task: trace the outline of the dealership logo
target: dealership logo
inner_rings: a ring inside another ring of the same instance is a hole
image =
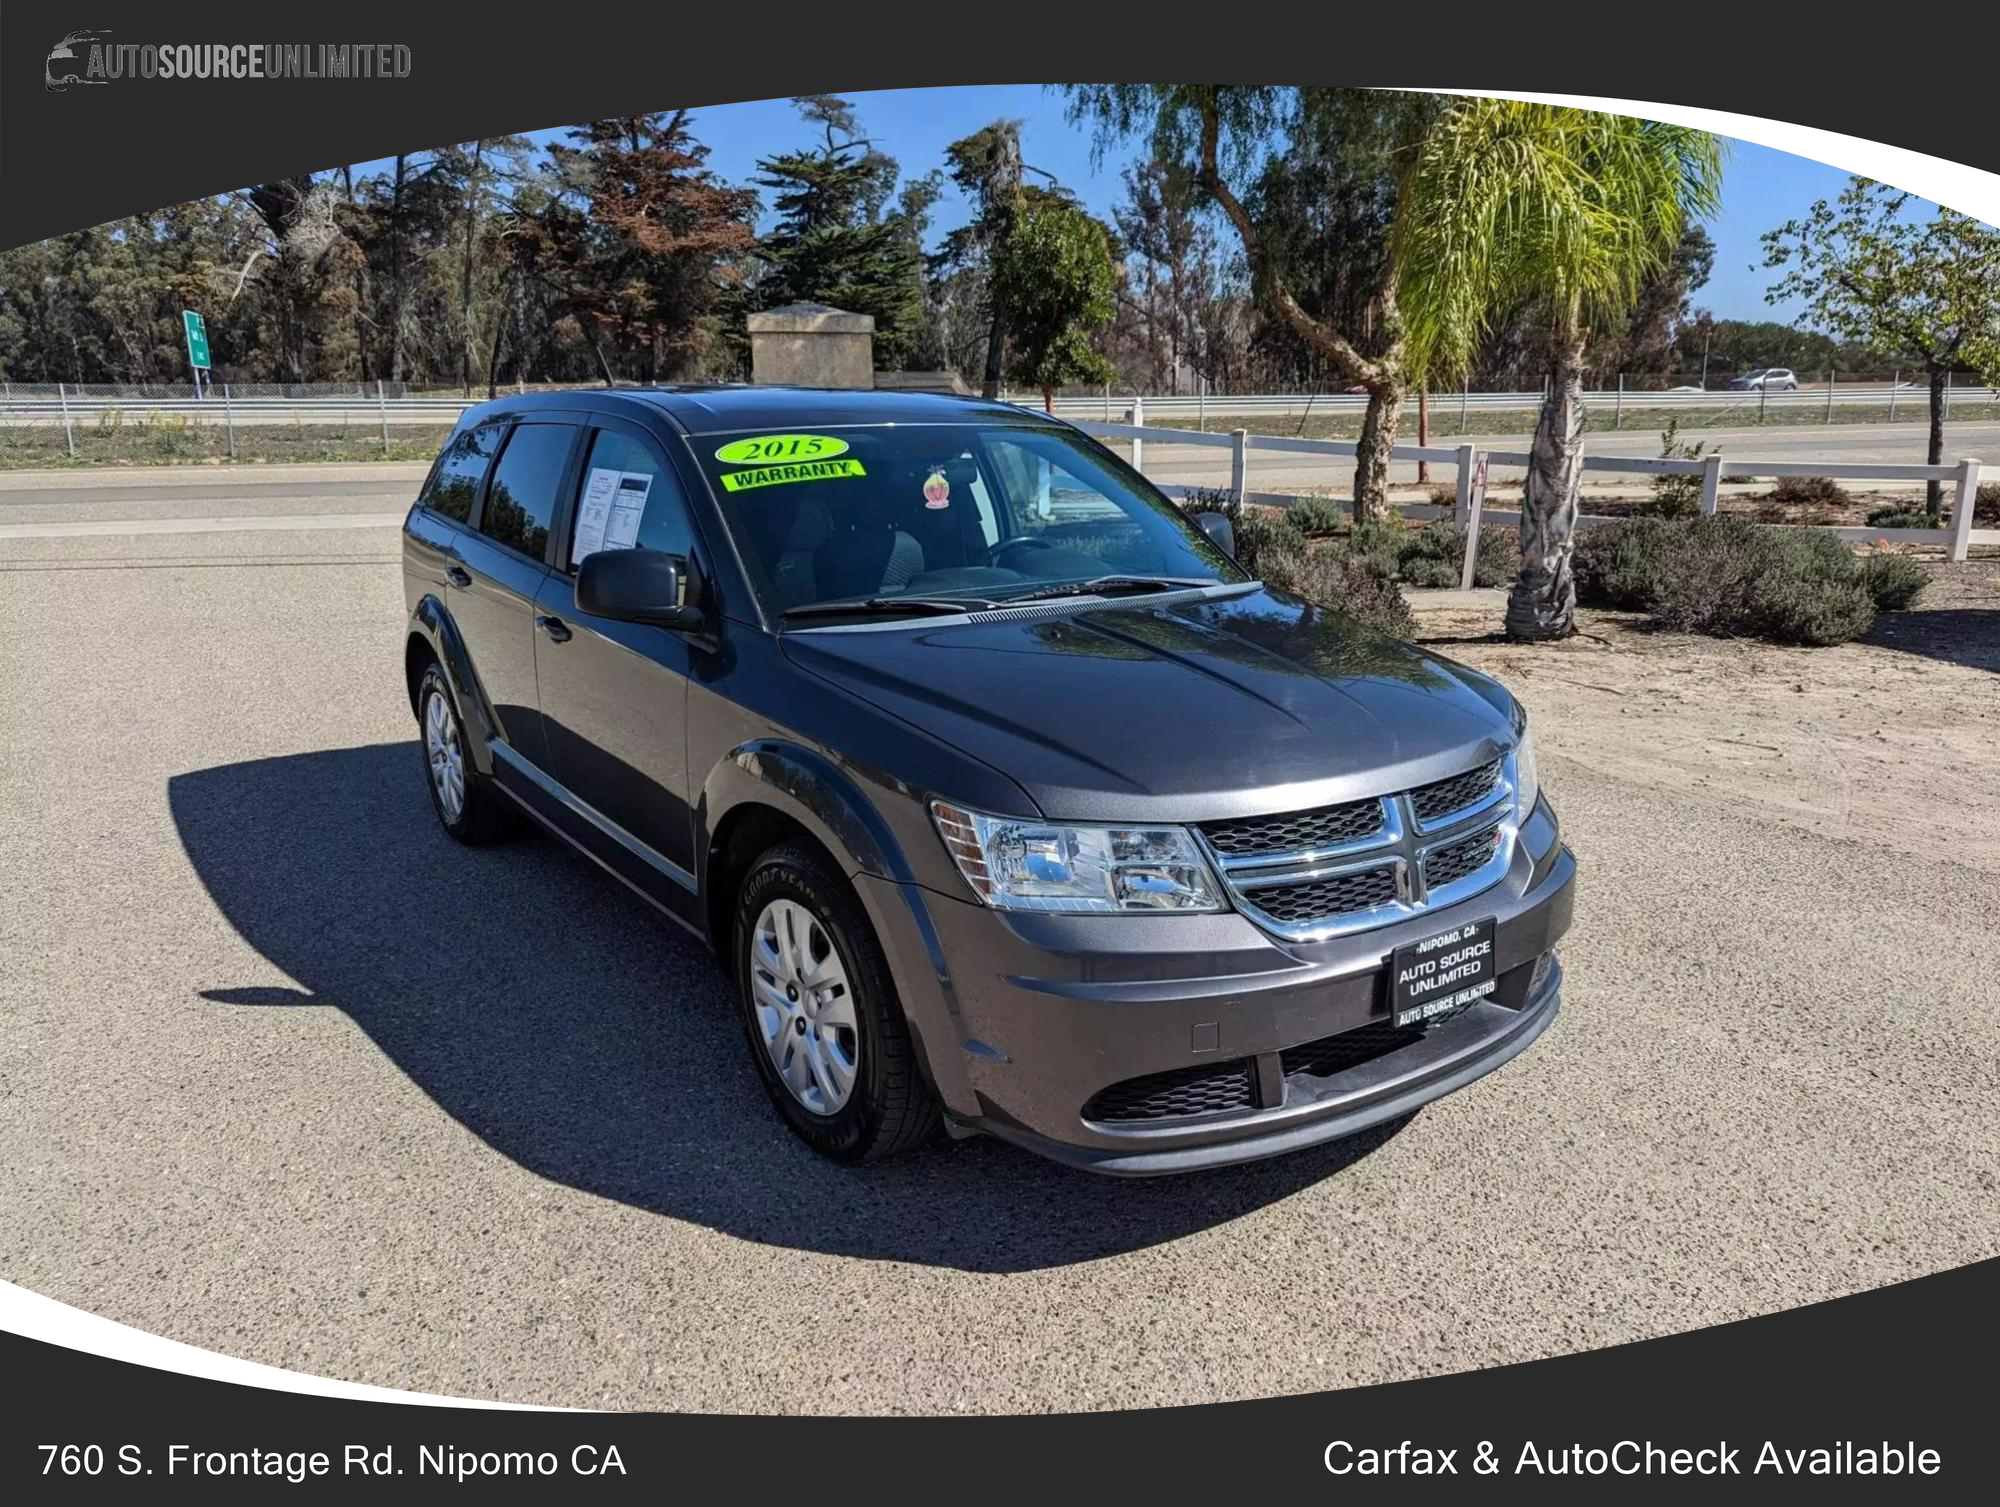
[[[50,49],[45,62],[45,87],[50,92],[65,92],[74,84],[102,84],[109,80],[84,76],[88,66],[87,53],[95,39],[110,35],[108,31],[82,30],[69,33]],[[81,55],[78,50],[81,45],[84,50]]]
[[[109,30],[72,31],[50,49],[45,62],[45,87],[51,92],[65,92],[73,85],[100,85],[119,80],[382,79],[401,79],[411,75],[411,48],[396,43],[111,43]]]

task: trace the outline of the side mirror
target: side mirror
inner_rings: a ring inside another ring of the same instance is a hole
[[[1233,525],[1226,515],[1220,512],[1208,511],[1196,514],[1194,520],[1204,535],[1226,554],[1234,558],[1235,548]]]
[[[575,589],[576,604],[579,612],[619,620],[648,623],[676,629],[691,629],[700,625],[701,612],[687,600],[689,576],[686,559],[658,551],[638,549],[602,549],[587,556],[579,565]]]

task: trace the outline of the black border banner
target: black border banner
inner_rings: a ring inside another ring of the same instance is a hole
[[[0,1334],[0,1366],[13,1383],[1,1482],[53,1499],[80,1492],[142,1498],[154,1488],[198,1484],[206,1498],[282,1492],[423,1496],[458,1484],[524,1483],[481,1472],[482,1458],[535,1456],[545,1467],[524,1484],[589,1492],[779,1494],[807,1479],[846,1475],[857,1494],[977,1502],[1059,1491],[1058,1500],[1218,1501],[1363,1492],[1467,1501],[1522,1489],[1567,1499],[1654,1497],[1783,1500],[1859,1486],[1886,1500],[1991,1498],[1992,1390],[1985,1359],[2000,1301],[2000,1259],[1877,1290],[1700,1331],[1540,1361],[1351,1390],[1194,1407],[1002,1418],[849,1418],[501,1411],[332,1399],[197,1379]],[[188,1452],[323,1453],[328,1474],[293,1481],[248,1472],[214,1478],[171,1463],[174,1445]],[[1407,1462],[1452,1451],[1452,1471],[1334,1474],[1369,1449],[1394,1458]],[[41,1445],[100,1449],[99,1473],[64,1475]],[[1672,1474],[1675,1450],[1693,1467],[1733,1451],[1731,1472]],[[1896,1474],[1862,1473],[1869,1451],[1900,1458]],[[1649,1444],[1658,1463],[1649,1473],[1621,1474],[1611,1462],[1644,1463]],[[372,1474],[347,1473],[348,1448],[360,1449]],[[1521,1467],[1524,1445],[1548,1465]],[[385,1447],[394,1476],[377,1477]]]
[[[1302,59],[1335,66],[1354,83],[1439,88],[1537,90],[1738,111],[1856,135],[1991,170],[2000,170],[2000,134],[1992,130],[1990,90],[1950,87],[1959,58],[1913,58],[1872,74],[1830,26],[1824,38],[1802,35],[1797,14],[1732,13],[1725,21],[1618,13],[1539,26],[1526,14],[1485,12],[1414,32],[1399,14],[1375,22],[1350,10],[1236,15],[1040,12],[1030,9],[948,13],[922,6],[745,14],[733,7],[420,7],[359,0],[321,10],[210,0],[197,8],[112,0],[9,0],[0,24],[0,239],[5,247],[279,177],[435,145],[640,111],[841,90],[953,83],[975,67],[1043,77],[1174,78],[1196,57],[1208,71],[1251,76]],[[80,29],[120,44],[344,44],[408,48],[405,78],[127,78],[51,92],[43,85],[50,47]]]
[[[1935,1450],[1937,1473],[1846,1479],[1894,1495],[1990,1493],[1991,1397],[1983,1356],[2000,1304],[2000,1262],[1989,1261],[1881,1290],[1688,1334],[1520,1365],[1339,1392],[1192,1408],[1032,1418],[884,1420],[510,1412],[348,1401],[200,1380],[0,1334],[0,1365],[11,1382],[2,1480],[46,1498],[197,1484],[207,1495],[434,1491],[455,1479],[423,1472],[421,1450],[549,1453],[568,1489],[860,1492],[980,1500],[1032,1492],[1229,1500],[1304,1491],[1454,1495],[1520,1488],[1571,1495],[1826,1494],[1827,1475],[1752,1472],[1760,1451]],[[1214,70],[1253,74],[1276,57],[1325,59],[1365,82],[1586,93],[1744,111],[1872,138],[1990,170],[2000,169],[1989,90],[1948,88],[1957,58],[1918,59],[1871,79],[1851,52],[1797,37],[1797,15],[1613,19],[1509,15],[1481,38],[1441,21],[1423,37],[1338,12],[1257,18],[1117,11],[1094,17],[880,8],[794,17],[684,8],[447,8],[355,2],[320,11],[225,2],[174,8],[112,0],[11,0],[0,23],[0,244],[12,245],[243,185],[424,146],[647,109],[951,79],[954,69],[981,66],[1077,77],[1175,77],[1193,56]],[[50,91],[43,75],[51,45],[81,28],[150,43],[339,43],[408,48],[407,77],[359,79],[130,80]],[[1559,1459],[1632,1441],[1666,1450],[1734,1446],[1740,1474],[1710,1477],[1521,1473],[1517,1459],[1531,1440]],[[263,1475],[168,1475],[172,1449],[326,1453],[332,1470],[297,1484]],[[1453,1474],[1333,1475],[1325,1451],[1336,1442],[1392,1453],[1401,1442],[1455,1454]],[[347,1447],[390,1451],[402,1474],[378,1481],[345,1473]],[[43,1445],[102,1450],[100,1472],[47,1472]],[[605,1473],[613,1445],[623,1473]]]

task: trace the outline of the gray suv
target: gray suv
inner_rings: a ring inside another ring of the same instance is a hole
[[[857,1161],[916,1145],[939,1127],[982,1132],[1105,1173],[1148,1174],[1233,1163],[1343,1136],[1412,1111],[1512,1059],[1551,1023],[1562,978],[1553,948],[1570,922],[1574,865],[1538,780],[1522,709],[1493,679],[1262,586],[1236,563],[1226,517],[1188,518],[1121,459],[1072,427],[998,403],[918,395],[728,387],[529,394],[470,409],[444,447],[405,524],[406,680],[437,818],[455,839],[480,844],[531,817],[713,947],[736,986],[750,1060],[787,1123],[827,1156]]]

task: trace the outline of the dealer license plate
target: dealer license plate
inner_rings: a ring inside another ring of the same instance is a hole
[[[1495,918],[1488,917],[1461,925],[1396,949],[1392,955],[1391,1008],[1396,1027],[1417,1025],[1493,993],[1497,980],[1494,956]]]

